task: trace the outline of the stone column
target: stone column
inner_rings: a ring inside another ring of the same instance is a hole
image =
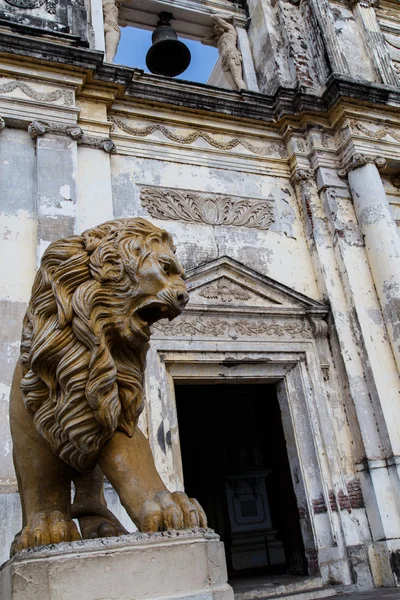
[[[397,550],[400,544],[400,513],[397,499],[400,495],[400,480],[393,463],[398,457],[387,458],[399,445],[393,443],[393,438],[398,439],[398,435],[390,438],[386,430],[388,420],[394,421],[393,414],[387,402],[388,390],[383,388],[378,400],[367,376],[368,367],[363,360],[358,332],[358,323],[346,299],[346,291],[343,279],[343,266],[337,260],[335,254],[335,244],[327,227],[331,208],[327,211],[323,206],[315,181],[314,173],[307,167],[296,171],[293,179],[298,191],[298,196],[302,206],[305,222],[305,230],[313,257],[317,276],[331,304],[332,315],[340,345],[350,395],[354,405],[356,417],[364,448],[364,453],[357,448],[355,459],[360,461],[357,468],[362,487],[373,542],[370,548],[370,562],[375,583],[381,585],[384,579],[386,585],[393,585],[393,575],[389,564],[391,554]],[[358,544],[369,543],[361,527],[354,534],[353,541],[347,538],[346,543],[356,549]],[[342,387],[343,401],[347,402],[345,392]],[[372,199],[375,193],[370,184]],[[342,239],[343,231],[337,236]],[[358,560],[355,554],[355,565]],[[345,511],[344,505],[341,514]]]
[[[64,131],[65,126],[59,125],[60,133],[52,133],[57,127],[52,127],[41,122],[35,121],[29,126],[28,131],[33,139],[36,140],[36,188],[38,231],[38,262],[49,243],[63,237],[72,236],[75,232],[77,191],[76,187],[77,167],[77,142],[72,135],[66,135]]]
[[[378,169],[385,167],[386,161],[381,158],[366,157],[360,154],[355,154],[346,170],[340,172],[341,177],[347,175],[357,217],[365,242],[366,252],[387,328],[397,366],[400,373],[400,238],[393,218]]]

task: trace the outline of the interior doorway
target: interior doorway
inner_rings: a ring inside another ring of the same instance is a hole
[[[199,384],[193,385],[177,384],[175,389],[185,489],[188,495],[197,498],[205,510],[211,527],[220,535],[224,543],[230,577],[264,574],[307,574],[307,567],[300,527],[296,500],[293,488],[280,411],[275,386],[263,384]]]

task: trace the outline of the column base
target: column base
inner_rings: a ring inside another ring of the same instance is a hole
[[[233,590],[227,583],[227,575],[224,548],[218,536],[212,530],[194,529],[185,531],[148,534],[135,533],[117,538],[106,538],[43,546],[17,554],[0,568],[0,597],[4,600],[23,600],[37,598],[41,600],[75,600],[80,597],[89,600],[102,600],[109,598],[120,600],[179,600],[233,600]]]

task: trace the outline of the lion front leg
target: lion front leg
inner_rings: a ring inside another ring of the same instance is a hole
[[[50,544],[81,539],[75,524],[71,519],[71,481],[72,469],[54,454],[46,441],[37,431],[34,425],[32,417],[25,408],[20,390],[21,368],[18,363],[14,376],[10,399],[10,421],[13,444],[13,454],[22,506],[23,518],[23,529],[15,538],[11,550],[11,555],[21,550],[44,544]]]
[[[123,535],[128,533],[111,511],[107,507],[103,489],[104,477],[98,465],[93,472],[86,475],[75,475],[73,480],[75,485],[75,491],[74,502],[72,506],[72,516],[79,519],[79,523],[83,539],[92,538],[110,537]]]
[[[148,441],[138,427],[135,432],[132,438],[121,432],[117,431],[100,453],[99,462],[101,468],[119,495],[121,502],[140,531],[153,532],[161,530],[190,528],[198,526],[207,527],[207,521],[205,513],[197,501],[189,498],[182,492],[170,493],[163,483],[155,467],[153,456]]]

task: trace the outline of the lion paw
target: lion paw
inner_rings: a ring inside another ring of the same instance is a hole
[[[80,518],[79,523],[83,539],[88,539],[120,536],[128,533],[118,520],[110,513],[110,518],[106,518],[102,516],[96,516],[96,515]]]
[[[65,515],[60,511],[50,511],[37,513],[14,540],[11,551],[11,555],[22,550],[42,545],[54,544],[62,542],[75,541],[81,539],[81,537],[74,522],[65,518]]]
[[[189,529],[195,527],[207,527],[207,518],[200,504],[193,498],[189,498],[184,492],[177,492],[171,493],[167,491],[163,491],[156,494],[153,499],[145,502],[140,513],[140,530],[144,532],[153,532],[165,530]]]

